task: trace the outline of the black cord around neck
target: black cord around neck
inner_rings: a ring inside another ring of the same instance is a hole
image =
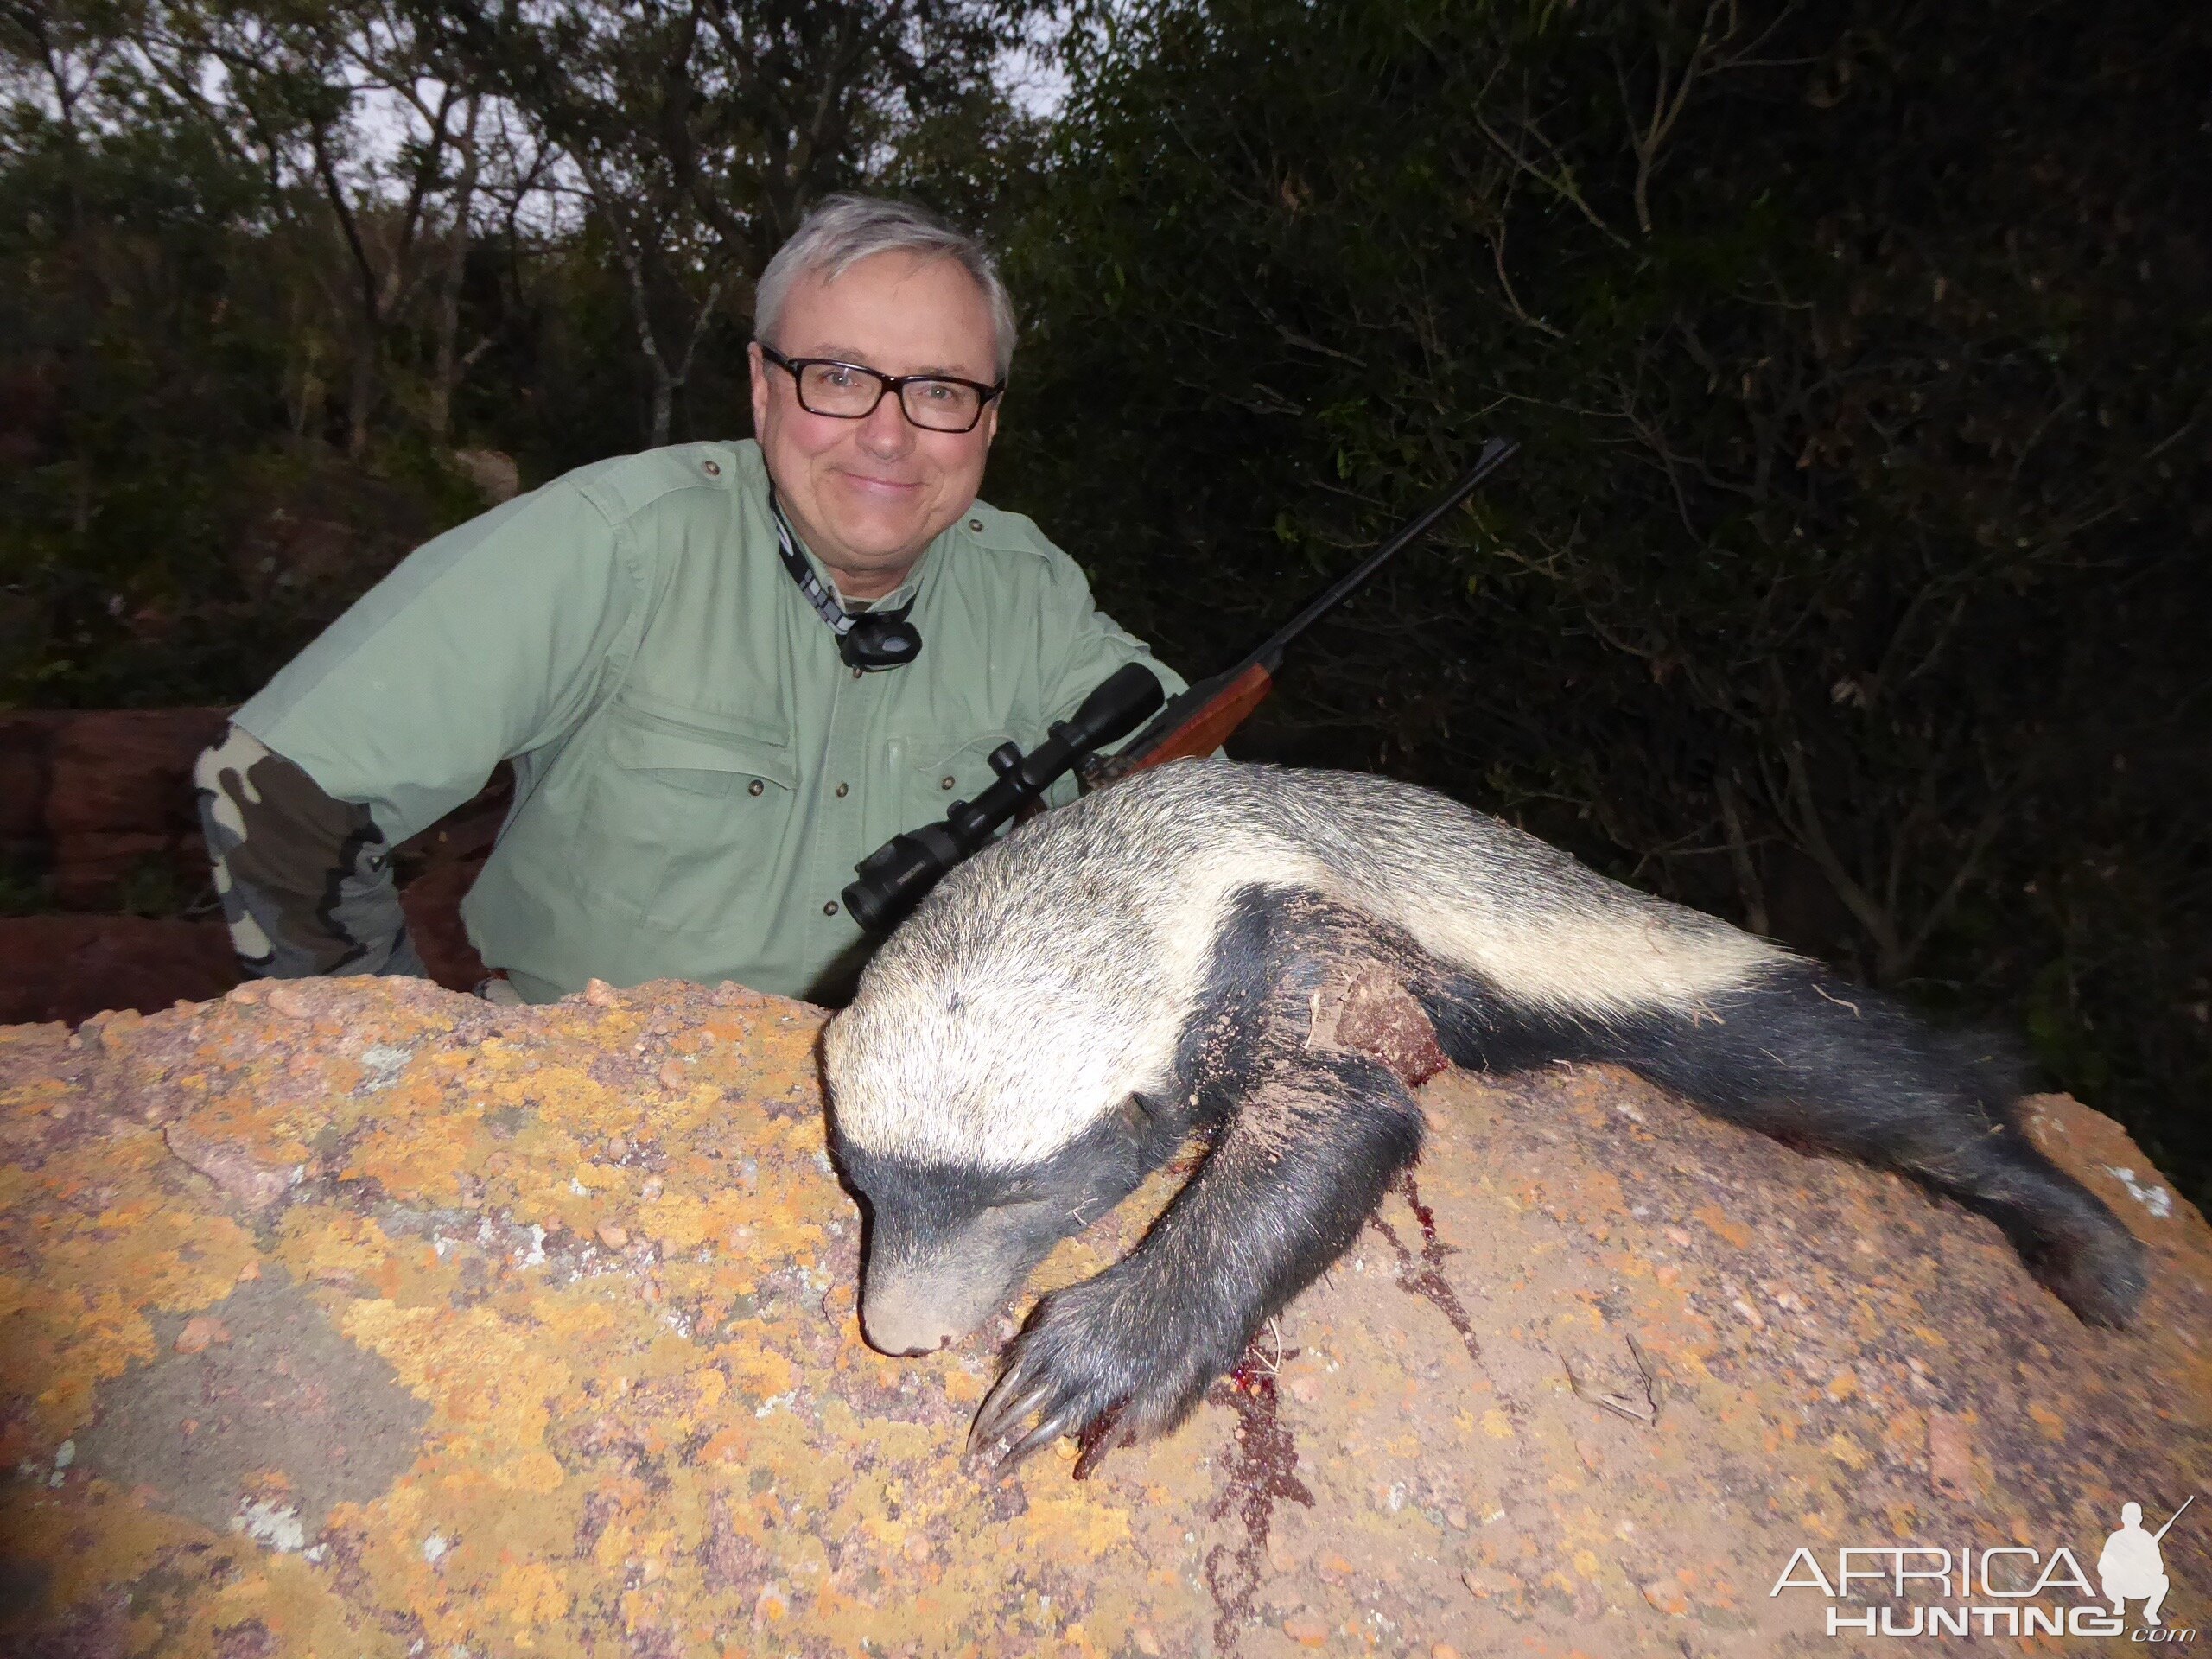
[[[880,671],[906,665],[918,658],[923,641],[917,627],[908,620],[916,600],[893,610],[850,613],[815,573],[799,550],[771,480],[769,486],[769,502],[782,563],[798,589],[837,638],[840,659],[849,666],[865,671]]]

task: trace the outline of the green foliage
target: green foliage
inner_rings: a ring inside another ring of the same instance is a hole
[[[270,294],[232,262],[233,232],[255,200],[255,187],[185,130],[159,124],[92,137],[71,133],[20,103],[11,110],[0,191],[0,332],[16,344],[4,373],[0,568],[18,655],[7,668],[4,692],[43,701],[70,701],[132,613],[175,602],[222,551],[219,504],[234,489],[239,456],[262,442],[278,346],[269,325]],[[149,687],[131,700],[161,700],[162,688]]]
[[[194,884],[183,880],[172,861],[150,857],[137,861],[118,883],[116,906],[119,911],[141,917],[157,918],[175,917],[197,908],[204,913],[213,913],[213,892],[207,882]]]
[[[0,701],[61,705],[155,704],[242,698],[421,537],[481,505],[412,435],[397,435],[352,468],[289,420],[283,393],[300,342],[285,330],[296,311],[294,273],[272,255],[263,183],[194,124],[154,103],[134,125],[73,133],[22,101],[12,107],[0,185],[0,329],[20,346],[0,375]],[[327,532],[313,569],[293,569],[291,556],[320,524]]]
[[[1075,541],[1118,609],[1189,669],[1216,666],[1504,430],[1528,445],[1510,479],[1299,655],[1262,751],[1402,772],[1502,810],[1627,877],[1715,910],[1955,1014],[2026,1022],[2049,1072],[2119,1111],[2202,1180],[2212,1134],[2172,1106],[2209,1082],[2205,696],[2197,639],[2207,605],[2205,239],[2176,145],[2209,45],[2204,16],[2152,5],[1694,6],[1168,1],[1106,15],[1076,44],[1076,94],[1057,131],[1048,184],[1018,244],[1017,283],[1039,320],[1018,369],[1000,487]]]

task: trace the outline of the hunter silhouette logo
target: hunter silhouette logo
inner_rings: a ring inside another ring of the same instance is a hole
[[[2147,1625],[2159,1626],[2161,1607],[2171,1586],[2164,1568],[2160,1543],[2167,1532],[2194,1502],[2193,1493],[2156,1534],[2146,1534],[2141,1527],[2142,1506],[2131,1501],[2123,1506],[2120,1529],[2109,1535],[2098,1560],[2098,1573],[2104,1594],[2115,1615],[2124,1616],[2126,1599],[2144,1599],[2142,1616]]]

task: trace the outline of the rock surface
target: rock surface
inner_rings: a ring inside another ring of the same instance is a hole
[[[207,859],[189,773],[200,751],[220,737],[228,715],[219,708],[92,710],[77,715],[54,731],[45,817],[54,851],[53,875],[58,899],[67,907],[92,909],[107,906],[135,868],[152,862],[168,868],[190,888],[206,880]]]
[[[249,985],[207,1007],[0,1032],[0,1649],[26,1655],[1754,1655],[1896,1649],[1892,1642],[1826,1635],[1827,1599],[1810,1587],[1768,1593],[1802,1544],[1833,1574],[1840,1547],[2069,1548],[2088,1571],[2127,1499],[2156,1524],[2212,1476],[2212,1235],[2109,1122],[2063,1098],[2034,1103],[2037,1139],[2116,1206],[2154,1251],[2152,1293],[2136,1332],[2089,1332],[2028,1279],[1992,1227],[1900,1181],[1722,1127],[1613,1070],[1563,1067],[1502,1083],[1447,1071],[1425,1088],[1432,1148],[1337,1270],[1276,1322],[1185,1429],[1071,1480],[1072,1446],[1003,1477],[960,1462],[963,1433],[1010,1323],[924,1361],[891,1362],[861,1344],[853,1310],[862,1227],[827,1164],[814,1058],[818,1011],[737,990],[661,985],[504,1011],[413,981]],[[1096,1272],[1136,1236],[1173,1185],[1166,1176],[1047,1262],[1040,1287]],[[2170,1623],[2195,1624],[2212,1582],[2211,1522],[2166,1539]],[[1942,1649],[2071,1652],[2087,1643],[1997,1637]],[[1847,1614],[1913,1605],[1860,1583]]]
[[[0,917],[0,1023],[77,1022],[98,1012],[128,1008],[145,1012],[221,995],[241,976],[216,910],[190,772],[201,749],[221,735],[230,711],[214,707],[130,710],[37,711],[0,714],[0,873],[20,884],[35,879],[60,912]],[[431,977],[456,990],[474,988],[486,972],[461,922],[458,906],[488,855],[512,797],[512,776],[503,766],[485,790],[395,852],[410,935]],[[124,914],[130,906],[173,908],[183,900],[183,915]]]
[[[0,918],[0,1018],[23,1023],[55,1020],[74,1023],[96,1012],[124,1008],[147,1011],[180,1001],[200,1001],[219,995],[237,982],[240,974],[229,935],[219,917],[196,919],[62,912]]]
[[[227,711],[210,708],[11,713],[0,718],[0,851],[46,865],[57,901],[66,908],[99,910],[114,905],[126,880],[141,871],[156,870],[190,889],[207,881],[207,863],[189,776],[197,754],[224,728]]]

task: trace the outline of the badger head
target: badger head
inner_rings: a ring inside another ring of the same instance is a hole
[[[823,1039],[835,1156],[864,1204],[869,1224],[861,1306],[862,1331],[872,1347],[895,1356],[928,1352],[961,1338],[1000,1306],[1057,1242],[1078,1231],[1129,1193],[1173,1148],[1179,1134],[1138,1096],[1117,1024],[1083,984],[1024,980],[967,988],[935,975],[900,975],[878,957],[851,1005],[830,1023]]]

